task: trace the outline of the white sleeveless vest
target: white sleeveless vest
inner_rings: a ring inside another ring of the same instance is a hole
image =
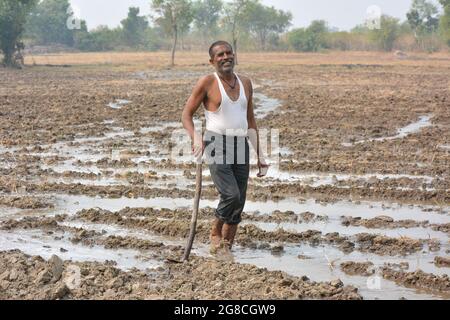
[[[221,95],[221,104],[216,112],[212,112],[205,109],[206,126],[206,130],[223,135],[234,136],[247,136],[248,130],[247,112],[248,106],[248,100],[245,94],[245,90],[243,84],[238,76],[236,75],[238,82],[239,80],[240,92],[239,97],[237,101],[233,101],[227,94],[221,81],[217,73],[215,73],[218,82]]]

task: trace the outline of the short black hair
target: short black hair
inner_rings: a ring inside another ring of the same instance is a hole
[[[220,45],[226,45],[230,47],[233,51],[233,49],[232,45],[228,42],[226,41],[220,40],[215,42],[210,46],[209,51],[210,58],[213,58],[214,56],[214,48]]]

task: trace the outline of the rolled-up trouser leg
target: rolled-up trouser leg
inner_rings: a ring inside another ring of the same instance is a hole
[[[241,221],[236,221],[235,212],[241,205],[241,193],[233,171],[232,165],[224,164],[209,164],[212,179],[220,195],[220,201],[216,211],[216,217],[225,223],[230,224],[236,224]]]
[[[239,204],[235,208],[232,215],[230,224],[238,224],[242,221],[241,217],[245,206],[246,200],[247,189],[249,176],[250,167],[247,163],[247,165],[233,165],[232,167],[234,174],[239,190],[240,197],[239,198]]]

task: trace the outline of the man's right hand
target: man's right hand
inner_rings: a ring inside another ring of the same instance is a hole
[[[203,140],[202,136],[196,134],[193,139],[192,142],[192,152],[196,159],[201,158],[204,152],[206,144],[205,143]]]

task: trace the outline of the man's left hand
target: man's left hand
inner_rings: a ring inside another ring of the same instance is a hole
[[[258,161],[258,167],[259,171],[257,175],[258,178],[261,178],[267,175],[268,170],[270,166],[271,165],[266,164],[265,161]]]

